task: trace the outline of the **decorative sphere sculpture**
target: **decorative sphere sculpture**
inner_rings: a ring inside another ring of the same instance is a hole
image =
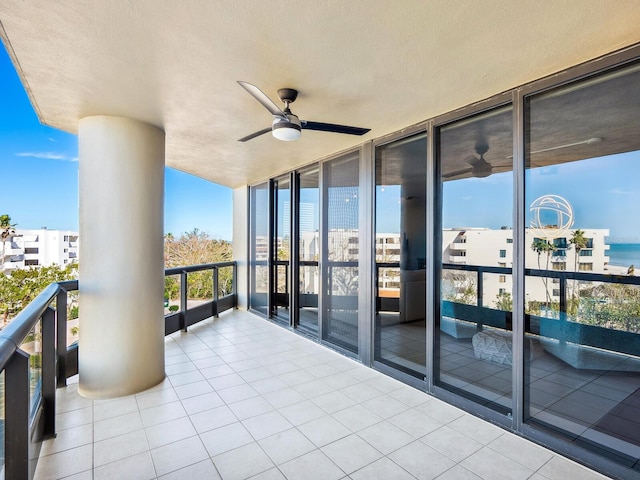
[[[569,202],[561,196],[555,195],[545,195],[538,198],[531,203],[530,208],[532,215],[529,227],[531,232],[537,237],[545,239],[552,239],[564,236],[574,223],[573,216],[573,210]]]

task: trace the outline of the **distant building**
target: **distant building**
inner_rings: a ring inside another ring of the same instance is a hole
[[[78,232],[62,230],[51,230],[45,228],[41,229],[16,229],[14,234],[9,237],[4,243],[4,256],[0,260],[0,271],[9,271],[19,268],[39,266],[48,266],[55,264],[62,266],[78,261],[78,251],[79,239]]]
[[[456,228],[442,230],[443,246],[442,261],[449,264],[513,268],[513,233],[512,229]],[[609,234],[609,229],[590,229],[583,229],[587,243],[576,258],[576,250],[569,240],[575,230],[568,230],[566,236],[548,240],[555,247],[549,255],[543,252],[539,255],[530,248],[537,237],[531,230],[525,229],[525,269],[590,272],[603,274],[608,272],[608,254],[609,246],[606,242],[606,238]],[[545,285],[542,277],[527,277],[525,279],[525,290],[528,301],[559,301],[560,293],[559,286],[553,279]],[[498,294],[512,294],[512,276],[508,274],[485,273],[483,278],[484,288],[483,305],[492,306]]]

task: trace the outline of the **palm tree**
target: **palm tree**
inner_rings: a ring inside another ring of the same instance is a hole
[[[2,243],[2,255],[0,258],[0,271],[3,270],[5,259],[5,242],[11,235],[15,234],[15,229],[14,227],[18,224],[11,224],[11,218],[8,214],[4,214],[0,216],[0,240]]]
[[[585,232],[580,229],[576,229],[572,234],[569,240],[570,244],[574,246],[575,251],[574,264],[574,271],[578,271],[580,260],[580,253],[582,249],[587,248],[588,240],[585,236]],[[572,298],[575,302],[578,283],[579,282],[573,281]]]
[[[556,249],[555,245],[547,240],[538,238],[535,238],[531,246],[532,250],[538,254],[538,268],[541,269],[540,262],[540,258],[542,253],[547,253],[546,266],[546,270],[549,270],[549,263],[551,255]],[[545,288],[546,298],[550,306],[551,304],[551,298],[548,289],[548,279],[545,275],[542,279]]]
[[[578,271],[578,268],[580,252],[583,249],[587,247],[588,241],[585,236],[585,232],[580,229],[576,229],[572,234],[569,241],[575,248],[574,271]]]

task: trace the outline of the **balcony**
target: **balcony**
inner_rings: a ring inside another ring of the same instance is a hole
[[[49,362],[54,358],[52,321],[57,315],[42,300],[27,307],[23,316],[42,317],[42,388],[15,392],[15,364],[4,363],[8,396],[26,399],[41,392],[43,409],[32,410],[41,413],[44,434],[34,479],[91,478],[285,478],[289,479],[390,478],[460,478],[465,475],[491,479],[498,468],[520,478],[607,478],[533,443],[279,326],[252,314],[233,309],[235,289],[228,296],[166,316],[165,359],[167,377],[160,385],[135,395],[109,400],[92,400],[77,395],[77,375],[71,375],[66,386],[63,378],[74,371],[73,349],[58,357],[58,388],[54,393]],[[67,290],[78,288],[76,281],[50,287],[41,295],[63,305]],[[166,275],[181,275],[183,285],[189,272],[230,267],[233,263],[167,269]],[[8,469],[15,468],[16,443],[5,443]],[[26,328],[7,327],[2,336],[3,340]],[[15,420],[16,402],[7,411],[6,420]],[[16,434],[16,421],[6,423],[5,432]],[[26,415],[29,411],[18,403],[18,410]],[[181,306],[186,306],[186,293],[181,295]],[[64,329],[58,329],[57,336],[64,336]]]
[[[449,258],[451,263],[460,264],[465,264],[467,259],[465,255],[450,255],[450,257]]]

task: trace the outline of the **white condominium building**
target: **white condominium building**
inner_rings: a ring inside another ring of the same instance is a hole
[[[5,271],[34,266],[49,266],[53,264],[64,266],[78,260],[78,232],[63,230],[51,230],[45,228],[41,229],[16,229],[14,234],[8,237],[3,246],[0,262],[0,270]]]

